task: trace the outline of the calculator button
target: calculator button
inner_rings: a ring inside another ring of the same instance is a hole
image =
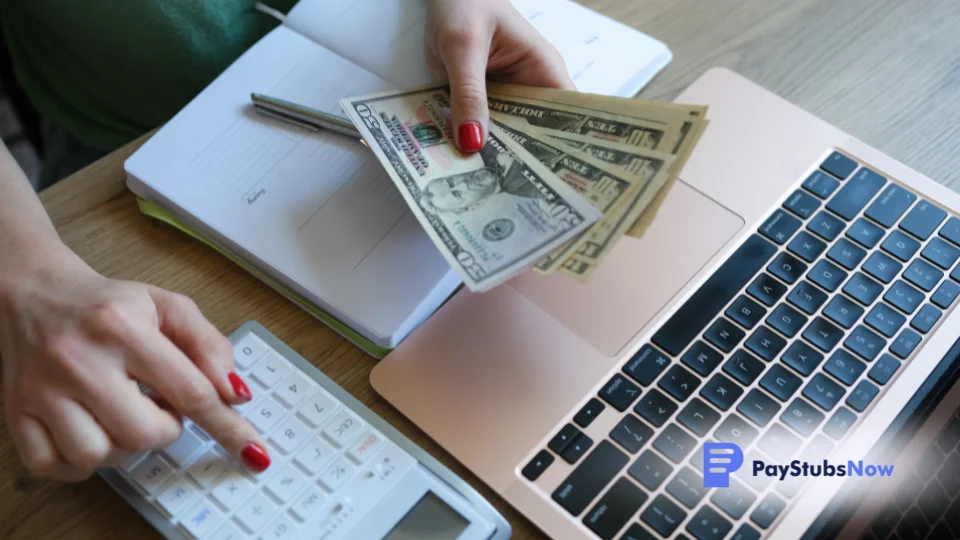
[[[297,405],[308,395],[312,392],[314,386],[312,382],[303,375],[298,369],[285,378],[278,386],[275,390],[274,394],[280,402],[291,408]]]
[[[285,515],[281,515],[279,518],[269,525],[262,535],[262,538],[270,540],[281,540],[293,537],[296,531],[296,525],[290,518]]]
[[[360,464],[364,463],[379,450],[384,441],[383,436],[378,433],[372,431],[368,431],[357,440],[351,447],[348,453],[349,457]]]
[[[287,464],[278,473],[274,475],[266,485],[266,490],[282,503],[286,503],[299,493],[302,488],[307,484],[307,480],[305,476],[299,472],[291,465]]]
[[[150,494],[155,493],[161,485],[169,479],[174,473],[173,468],[160,456],[155,454],[135,468],[132,474],[133,480],[145,491]]]
[[[151,453],[148,450],[143,452],[135,453],[131,454],[124,460],[120,466],[121,470],[129,474],[145,457]]]
[[[261,493],[257,493],[235,513],[234,518],[246,529],[251,532],[255,533],[265,525],[269,519],[275,515],[278,508],[278,506]]]
[[[332,459],[336,452],[328,443],[318,436],[316,436],[295,456],[295,461],[299,465],[311,475],[315,475]]]
[[[168,484],[158,493],[156,500],[157,503],[165,512],[174,517],[200,499],[201,494],[197,489],[194,484],[185,477],[179,477]]]
[[[200,450],[204,447],[205,443],[197,434],[188,429],[183,429],[180,437],[172,444],[164,449],[163,453],[178,467],[182,467]]]
[[[247,534],[243,532],[233,523],[227,522],[216,531],[210,538],[210,540],[242,540],[248,538]]]
[[[190,534],[196,538],[204,537],[216,528],[222,518],[221,512],[217,509],[213,503],[205,499],[184,515],[180,522],[181,526]]]
[[[228,510],[238,507],[245,499],[255,491],[255,486],[242,471],[237,464],[231,464],[228,471],[218,483],[211,493],[211,497]]]
[[[267,389],[273,388],[290,370],[290,365],[285,359],[275,352],[271,352],[264,357],[255,367],[251,373],[254,379]]]
[[[300,498],[289,508],[296,518],[301,521],[306,521],[315,515],[315,514],[326,501],[327,497],[318,487],[313,486],[300,496]]]
[[[234,361],[236,366],[244,370],[248,369],[268,351],[269,347],[259,338],[254,333],[249,333],[234,346]]]
[[[246,417],[255,428],[262,433],[269,431],[281,418],[285,412],[284,407],[271,397],[267,397],[259,402],[257,406],[252,409],[247,413]]]
[[[299,408],[298,414],[310,427],[315,428],[320,427],[339,407],[339,403],[322,391],[316,393]]]
[[[270,440],[285,454],[289,454],[298,448],[306,439],[310,431],[304,424],[292,416],[288,418],[271,433]]]
[[[359,433],[364,424],[360,419],[355,416],[349,411],[343,410],[332,418],[326,425],[323,430],[323,434],[329,438],[337,448],[342,448],[351,442]]]
[[[208,450],[201,455],[187,470],[188,475],[192,478],[205,489],[209,487],[215,481],[228,465],[227,459],[212,450]]]
[[[345,457],[341,456],[327,469],[321,474],[320,479],[321,484],[330,492],[334,492],[348,480],[354,472],[355,468]]]

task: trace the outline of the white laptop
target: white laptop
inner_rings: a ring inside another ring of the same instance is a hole
[[[576,538],[795,538],[822,530],[827,510],[835,512],[851,476],[871,490],[891,489],[905,472],[886,462],[884,433],[901,425],[894,420],[932,397],[956,357],[947,353],[960,334],[960,319],[953,312],[960,289],[960,196],[849,135],[726,69],[711,69],[676,100],[709,106],[710,127],[642,238],[625,238],[585,286],[565,277],[526,274],[486,294],[458,293],[372,371],[374,388],[552,538]]]

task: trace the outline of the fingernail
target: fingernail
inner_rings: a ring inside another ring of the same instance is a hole
[[[256,472],[261,472],[267,469],[271,463],[271,459],[265,449],[254,443],[250,443],[241,450],[241,457],[245,465]]]
[[[247,385],[243,381],[235,372],[228,373],[228,379],[232,386],[235,395],[245,402],[248,402],[252,400],[252,395]]]
[[[459,128],[459,139],[461,150],[466,151],[479,151],[482,146],[482,134],[480,124],[476,122],[465,122]]]

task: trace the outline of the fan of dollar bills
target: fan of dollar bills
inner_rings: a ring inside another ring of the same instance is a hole
[[[559,271],[585,282],[622,236],[639,234],[687,159],[706,126],[706,107],[594,95],[560,90],[492,83],[487,88],[492,121],[485,146],[475,154],[464,154],[455,149],[449,118],[449,92],[443,85],[344,99],[341,103],[432,239],[471,290],[485,291],[530,268],[544,275]]]

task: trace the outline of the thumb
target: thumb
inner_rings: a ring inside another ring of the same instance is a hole
[[[451,116],[457,139],[457,145],[463,152],[475,152],[480,150],[484,144],[489,118],[486,90],[486,70],[489,54],[491,37],[478,33],[464,33],[438,44],[439,54],[446,69],[450,85],[451,101]]]

